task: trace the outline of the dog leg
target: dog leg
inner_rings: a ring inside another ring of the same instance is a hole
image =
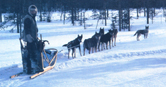
[[[141,34],[137,34],[137,41],[139,41],[139,38]]]
[[[103,43],[103,50],[105,50],[105,43]]]
[[[69,60],[70,53],[70,49],[68,49],[68,58]]]
[[[105,51],[107,48],[107,43],[105,43]]]
[[[72,57],[73,59],[74,50],[72,47]]]
[[[85,48],[83,48],[83,54],[85,57]]]
[[[74,58],[76,58],[76,48],[74,48]]]
[[[107,48],[107,43],[105,43],[104,50],[108,49]]]
[[[97,45],[95,48],[95,52],[97,52]]]
[[[81,49],[81,47],[79,45],[80,56],[82,56]]]
[[[108,51],[109,40],[107,43],[106,49],[107,48]]]
[[[110,40],[109,44],[110,50],[111,48],[111,42]],[[113,43],[112,44],[113,46]]]
[[[105,43],[105,47],[104,45],[106,51],[107,47],[107,43],[109,42]]]
[[[116,38],[115,36],[114,45],[115,47],[116,45]]]
[[[112,39],[111,41],[110,39],[109,44],[110,50],[111,48],[111,43]],[[112,44],[113,46],[113,43]]]
[[[94,53],[94,47],[92,47],[92,53]]]
[[[107,48],[107,43],[103,44],[105,45],[104,48],[105,51]]]
[[[146,33],[145,36],[146,39],[148,37],[148,33]]]
[[[100,51],[100,43],[99,41],[98,47],[98,51]]]
[[[91,47],[89,50],[89,55],[91,51]]]
[[[144,34],[144,39],[146,39],[146,34]]]
[[[104,50],[104,43],[102,43],[102,50]]]
[[[105,48],[105,43],[102,43],[102,50],[106,49]]]
[[[114,38],[112,38],[112,47],[116,46],[115,45],[115,43],[113,46]]]
[[[112,46],[113,48],[114,46],[114,42],[113,44],[114,38],[114,37],[111,38],[112,44],[111,42]]]
[[[101,51],[103,51],[103,43],[101,43]]]

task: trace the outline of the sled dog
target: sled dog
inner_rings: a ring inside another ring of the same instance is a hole
[[[145,29],[143,30],[137,30],[135,34],[134,33],[134,37],[137,33],[137,41],[139,41],[139,37],[140,37],[142,33],[144,35],[144,39],[146,39],[148,36],[149,30],[149,26],[145,26]]]
[[[100,37],[100,33],[98,33],[96,32],[91,38],[87,39],[84,40],[83,46],[84,52],[84,57],[85,55],[85,50],[87,49],[89,51],[89,55],[92,49],[92,54],[94,51],[94,49],[96,53],[97,51],[97,47],[99,43]]]
[[[101,28],[100,28],[99,32],[101,36],[104,35],[104,27],[103,29]]]
[[[83,35],[79,36],[78,34],[78,37],[75,39],[71,41],[66,44],[62,45],[65,46],[68,48],[68,59],[69,57],[71,48],[72,50],[72,56],[73,58],[76,57],[76,48],[79,48],[80,54],[82,57],[80,44],[82,41]]]
[[[104,43],[105,44],[107,49],[108,49],[108,42],[111,50],[111,40],[113,43],[113,37],[114,33],[113,30],[109,30],[109,32],[101,36],[99,44],[99,47],[101,43],[101,50],[103,50],[103,47],[105,49]],[[99,49],[100,51],[100,48]]]

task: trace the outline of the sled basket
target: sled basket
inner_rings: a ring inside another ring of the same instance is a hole
[[[55,66],[57,60],[57,56],[58,50],[54,48],[50,48],[48,49],[44,49],[41,55],[42,55],[43,59],[43,64],[45,69],[47,66]]]

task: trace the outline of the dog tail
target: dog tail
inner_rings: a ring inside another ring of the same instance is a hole
[[[68,45],[69,44],[64,44],[63,47]]]
[[[137,33],[137,32],[133,35],[134,37]]]

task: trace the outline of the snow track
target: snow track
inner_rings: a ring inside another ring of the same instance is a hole
[[[108,55],[106,55],[108,54],[103,52],[105,51],[102,51],[91,54],[85,55],[87,56],[78,57],[74,59],[68,60],[66,56],[65,55],[61,55],[60,54],[61,58],[65,58],[67,59],[63,62],[57,62],[56,66],[55,66],[54,70],[59,71],[59,70],[68,69],[74,67],[84,66],[87,65],[92,64],[92,65],[94,64],[95,65],[99,63],[113,62],[121,60],[125,60],[125,61],[129,60],[125,58],[140,57],[142,57],[150,55],[156,55],[166,53],[166,49],[162,49],[160,50],[147,51],[139,52],[134,52],[124,53],[112,54],[112,56]],[[13,65],[8,67],[0,68],[0,76],[4,75],[5,74],[5,77],[8,78],[10,74],[11,75],[22,71],[22,64],[15,64]],[[102,56],[100,57],[95,57],[96,54],[97,56],[97,54]],[[18,71],[16,72],[11,72],[13,71]],[[57,60],[61,60],[63,59],[59,59]],[[104,54],[104,55],[100,55],[102,54]],[[9,74],[6,74],[7,72]],[[5,71],[6,73],[4,73]]]
[[[162,49],[160,50],[147,51],[139,52],[134,52],[124,53],[112,54],[112,56],[108,55],[106,54],[108,53],[104,53],[104,51],[99,52],[87,55],[88,56],[79,57],[72,60],[70,60],[60,63],[58,63],[54,69],[58,71],[59,70],[73,67],[77,67],[81,65],[81,66],[84,65],[95,64],[109,62],[107,61],[111,62],[115,62],[116,59],[116,61],[123,60],[127,61],[128,59],[125,58],[140,57],[151,56],[155,55],[159,55],[164,53],[166,56],[165,52],[166,54],[166,49]],[[100,57],[95,56],[97,57],[94,56],[96,55],[101,55],[102,53],[102,56]]]

